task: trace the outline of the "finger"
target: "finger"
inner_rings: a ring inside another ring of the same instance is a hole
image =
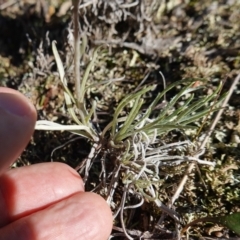
[[[16,91],[11,89],[7,88],[0,87],[0,174],[4,172],[12,163],[13,161],[17,159],[29,141],[32,134],[33,133],[36,120],[36,112],[32,104],[23,95]]]
[[[5,225],[22,217],[29,215],[63,199],[80,191],[84,191],[83,183],[79,175],[71,168],[67,165],[62,163],[41,163],[8,171],[0,176],[0,211],[1,215],[0,220],[0,227],[5,226]]]
[[[78,193],[51,206],[26,217],[18,220],[5,227],[0,230],[0,240],[21,239],[28,240],[53,239],[57,240],[64,239],[72,240],[77,239],[105,240],[109,237],[112,226],[112,217],[110,209],[104,200],[99,196],[93,193]]]

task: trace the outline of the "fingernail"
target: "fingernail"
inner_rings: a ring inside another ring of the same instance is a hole
[[[22,97],[16,94],[0,92],[0,108],[9,113],[15,115],[22,117],[28,115],[29,115],[30,111],[30,103],[29,103]]]

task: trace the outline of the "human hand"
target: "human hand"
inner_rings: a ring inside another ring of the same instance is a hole
[[[38,240],[42,239],[47,240],[74,240],[72,239],[106,240],[110,234],[112,223],[112,214],[106,202],[99,196],[93,193],[84,192],[84,188],[83,183],[80,177],[73,169],[66,165],[61,163],[42,163],[10,170],[7,170],[11,164],[21,153],[26,146],[34,130],[36,119],[36,112],[34,108],[25,97],[16,91],[6,88],[0,88],[0,240]]]

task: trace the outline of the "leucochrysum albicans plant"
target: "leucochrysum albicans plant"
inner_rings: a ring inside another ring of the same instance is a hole
[[[145,200],[152,201],[165,212],[175,219],[179,218],[175,212],[161,203],[158,194],[158,188],[162,185],[161,172],[161,167],[177,165],[188,162],[193,162],[214,166],[215,162],[210,162],[199,158],[202,152],[197,154],[192,154],[197,149],[197,144],[187,139],[183,141],[171,142],[166,142],[164,137],[171,131],[176,130],[180,132],[192,128],[196,128],[195,122],[199,122],[199,119],[207,116],[210,111],[216,110],[219,106],[220,100],[212,107],[212,103],[219,93],[221,85],[210,95],[194,100],[194,93],[201,87],[192,87],[192,81],[179,81],[173,83],[160,92],[148,107],[143,106],[145,102],[144,98],[145,94],[154,90],[157,86],[145,86],[137,92],[125,96],[115,109],[111,120],[105,127],[98,132],[92,123],[93,114],[97,114],[96,110],[97,102],[93,100],[91,109],[86,108],[85,94],[88,87],[87,82],[90,72],[94,70],[94,65],[101,48],[97,48],[94,52],[91,60],[88,64],[81,80],[79,66],[81,55],[84,53],[87,42],[86,37],[82,36],[82,44],[80,44],[78,17],[78,5],[79,1],[73,1],[74,11],[74,75],[76,83],[75,88],[75,94],[70,91],[68,87],[68,82],[65,76],[64,66],[58,52],[55,42],[52,43],[52,48],[62,85],[64,89],[64,97],[67,110],[72,119],[75,124],[71,125],[63,125],[53,122],[41,120],[36,123],[36,130],[68,131],[85,138],[91,143],[92,147],[88,157],[81,162],[77,169],[84,177],[85,183],[88,179],[91,168],[98,156],[101,158],[102,167],[100,175],[102,188],[108,203],[112,206],[115,211],[114,218],[120,213],[121,223],[126,236],[131,239],[124,226],[123,211],[127,209],[139,207]],[[173,97],[168,101],[162,109],[157,109],[158,104],[162,101],[166,93],[177,86],[182,86],[181,90]],[[113,199],[117,187],[120,182],[124,186],[121,202],[118,207],[114,208]],[[126,202],[126,197],[128,194],[135,195],[139,200],[139,204],[132,206],[125,206]],[[114,161],[115,167],[108,173],[106,169],[106,159],[110,159],[109,155]],[[187,95],[189,95],[181,106],[176,109],[176,104]],[[121,116],[124,111],[126,112],[125,116]]]

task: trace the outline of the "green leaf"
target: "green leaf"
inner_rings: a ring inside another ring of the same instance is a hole
[[[65,73],[64,69],[63,64],[59,55],[56,45],[55,41],[53,41],[52,44],[52,49],[55,59],[60,77],[60,79],[64,88],[64,96],[66,105],[69,113],[77,124],[82,125],[82,124],[78,119],[74,111],[73,107],[75,104],[75,100],[67,86],[67,81],[65,77]]]
[[[188,224],[182,229],[181,234],[182,234],[190,227],[200,222],[210,222],[220,224],[235,232],[236,234],[240,235],[240,212],[236,212],[228,215],[215,217],[206,217],[197,219],[193,221]]]
[[[229,215],[217,217],[216,219],[218,222],[219,223],[223,225],[233,231],[237,234],[240,235],[240,212],[237,212]]]

